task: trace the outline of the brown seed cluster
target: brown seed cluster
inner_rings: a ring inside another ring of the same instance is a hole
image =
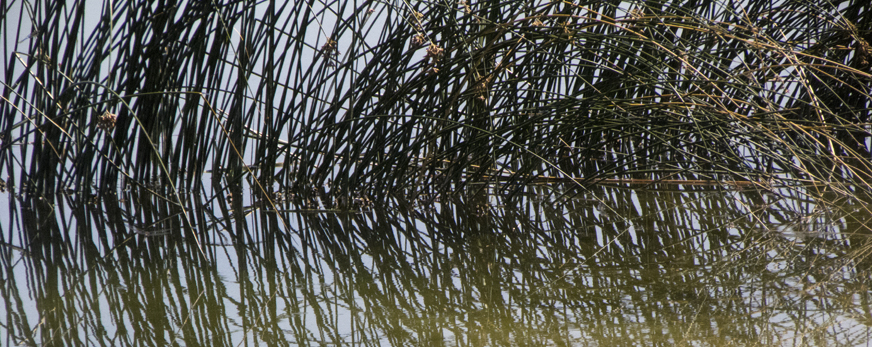
[[[477,95],[477,99],[483,102],[487,102],[487,96],[488,96],[491,83],[493,80],[493,74],[483,78],[478,81],[474,87],[474,90]]]
[[[409,19],[417,34],[412,37],[410,44],[410,48],[415,49],[421,48],[429,43],[424,59],[423,70],[428,75],[434,75],[438,73],[440,69],[436,67],[443,55],[444,49],[440,47],[429,39],[423,32],[423,26],[422,21],[424,17],[423,13],[419,12],[413,10]]]
[[[332,39],[328,39],[326,43],[321,47],[321,52],[329,59],[328,66],[336,66],[336,58],[340,53],[337,46],[338,45],[336,41]]]
[[[434,43],[432,44],[431,44],[427,50],[427,54],[425,55],[425,59],[428,59],[431,64],[434,63],[442,57],[444,49],[440,48],[439,46]]]
[[[99,116],[97,120],[97,124],[100,129],[107,132],[113,130],[116,124],[117,118],[117,114],[110,113],[107,109],[103,115]]]
[[[440,47],[434,43],[431,43],[427,50],[427,54],[425,56],[425,60],[427,60],[425,71],[428,75],[433,75],[438,74],[439,70],[436,66],[438,61],[440,60],[443,55],[444,49]]]
[[[411,43],[415,48],[419,47],[424,46],[427,42],[428,41],[426,37],[423,33],[419,33],[413,37],[411,41]]]
[[[336,41],[332,39],[328,39],[326,43],[321,47],[321,51],[325,54],[329,55],[333,55],[338,54],[337,42]]]
[[[420,22],[423,18],[423,13],[416,11],[413,10],[412,13],[413,18],[414,16],[414,21]]]

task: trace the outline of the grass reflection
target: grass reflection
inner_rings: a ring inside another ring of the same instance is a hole
[[[777,195],[715,189],[695,192],[657,191],[602,187],[578,198],[555,201],[529,197],[502,200],[482,194],[441,201],[425,208],[400,201],[356,213],[298,213],[309,208],[290,199],[280,211],[264,208],[218,208],[227,201],[190,197],[188,210],[199,218],[196,224],[207,258],[200,257],[195,241],[183,232],[175,204],[146,191],[131,190],[118,200],[106,197],[82,205],[76,196],[60,196],[51,204],[17,205],[21,223],[13,224],[2,249],[4,272],[5,339],[19,345],[237,345],[241,343],[275,346],[308,345],[506,345],[854,345],[865,343],[869,316],[868,215],[851,201],[809,200],[782,190]],[[599,200],[615,211],[605,214]],[[284,230],[279,214],[292,227]],[[530,187],[534,196],[545,188]],[[31,235],[58,235],[49,239]]]

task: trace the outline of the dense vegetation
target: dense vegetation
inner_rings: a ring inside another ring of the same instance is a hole
[[[872,141],[870,123],[872,89],[872,9],[866,0],[834,1],[383,1],[14,1],[4,3],[0,119],[0,202],[9,217],[0,219],[0,267],[6,281],[0,299],[0,330],[12,344],[117,345],[238,345],[237,341],[280,346],[321,344],[396,345],[439,344],[455,336],[454,345],[720,345],[862,345],[868,338],[870,292]]]
[[[427,2],[337,1],[279,2],[151,1],[93,4],[82,1],[15,2],[4,14],[4,74],[0,121],[3,141],[0,165],[15,184],[43,194],[63,189],[113,191],[124,185],[203,189],[204,175],[221,172],[225,184],[248,178],[265,192],[309,187],[348,202],[363,196],[443,194],[500,180],[500,191],[510,193],[533,181],[574,179],[584,186],[605,180],[723,182],[761,186],[821,183],[846,192],[870,183],[870,92],[872,64],[872,12],[865,1],[822,2],[818,1],[578,1],[451,1]]]

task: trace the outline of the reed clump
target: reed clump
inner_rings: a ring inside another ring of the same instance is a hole
[[[510,194],[533,182],[565,181],[584,186],[604,181],[645,182],[673,180],[752,183],[757,186],[822,184],[841,189],[847,185],[868,186],[872,175],[869,122],[872,15],[864,1],[844,1],[838,6],[811,1],[777,2],[752,0],[738,7],[720,2],[555,2],[501,1],[421,3],[347,2],[295,2],[277,7],[269,1],[255,5],[192,2],[174,5],[141,1],[102,9],[95,25],[85,17],[91,2],[21,5],[13,16],[22,19],[4,48],[4,79],[0,118],[3,142],[0,164],[11,178],[42,193],[60,190],[116,190],[122,178],[141,186],[155,175],[172,188],[185,182],[194,190],[251,180],[262,191],[316,186],[344,201],[390,195],[433,196],[490,186]],[[96,117],[98,127],[87,126]]]

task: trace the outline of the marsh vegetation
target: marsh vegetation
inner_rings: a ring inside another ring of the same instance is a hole
[[[120,2],[84,1],[13,1],[3,14],[3,80],[0,110],[0,175],[10,218],[0,218],[2,266],[33,290],[40,320],[24,317],[18,294],[6,294],[6,337],[21,344],[85,344],[90,340],[58,332],[103,336],[99,310],[62,303],[106,283],[94,304],[122,307],[114,334],[126,342],[126,322],[176,318],[147,337],[155,344],[231,344],[207,340],[204,333],[240,341],[211,305],[223,300],[237,302],[243,339],[279,345],[295,343],[508,345],[637,342],[725,343],[721,335],[740,345],[859,343],[868,323],[869,192],[872,175],[870,124],[872,89],[872,9],[863,1],[576,1],[460,1]],[[150,300],[137,300],[135,275],[114,288],[113,266],[150,278],[181,271],[190,283],[157,280]],[[227,261],[243,294],[213,293],[211,276],[229,274],[199,268]],[[173,313],[153,316],[128,304],[146,301]],[[218,329],[190,330],[189,318],[198,316]],[[351,332],[338,327],[338,313],[351,318]],[[263,271],[257,278],[253,285],[244,273]],[[292,323],[304,316],[318,323]]]

